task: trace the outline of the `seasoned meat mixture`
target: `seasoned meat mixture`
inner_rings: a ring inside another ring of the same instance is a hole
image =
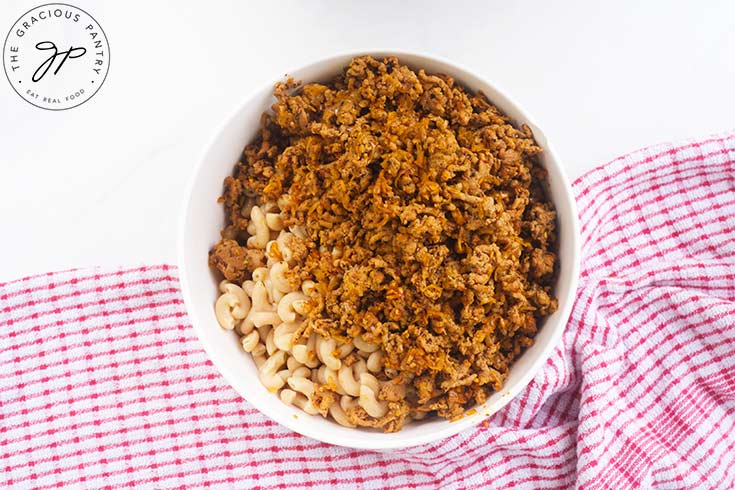
[[[223,197],[228,225],[210,255],[210,264],[230,280],[239,281],[264,262],[262,252],[246,247],[249,211],[253,204],[279,201],[285,224],[302,231],[291,239],[297,264],[288,271],[294,282],[310,279],[317,284],[310,294],[304,335],[314,331],[345,343],[358,336],[382,347],[384,367],[380,398],[389,402],[387,415],[374,421],[361,408],[348,414],[354,424],[398,431],[409,415],[417,419],[431,413],[454,420],[470,407],[483,402],[493,390],[500,390],[513,360],[531,344],[541,321],[558,307],[551,292],[557,267],[555,209],[542,188],[547,175],[536,159],[541,150],[528,127],[517,127],[481,93],[472,94],[448,76],[409,69],[396,58],[374,59],[367,55],[353,59],[343,73],[327,83],[311,83],[299,88],[294,82],[277,84],[272,113],[262,115],[262,128],[253,142],[246,147],[233,175],[225,180]]]

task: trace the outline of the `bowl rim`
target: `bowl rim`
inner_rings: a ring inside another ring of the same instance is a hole
[[[568,298],[559,314],[558,321],[561,325],[555,329],[537,357],[511,388],[503,387],[504,396],[495,402],[487,416],[482,413],[488,410],[478,410],[450,423],[444,429],[380,442],[358,439],[346,441],[328,432],[320,431],[289,417],[276,416],[269,411],[267,405],[247,398],[235,388],[235,374],[226,369],[201,328],[194,319],[195,303],[187,274],[185,237],[190,205],[197,180],[208,155],[226,129],[258,95],[272,88],[283,76],[274,79],[250,91],[216,128],[199,154],[187,182],[178,220],[177,241],[177,255],[178,275],[182,294],[189,321],[208,357],[219,373],[240,396],[268,418],[297,433],[328,444],[357,449],[390,450],[427,444],[449,437],[478,424],[500,410],[525,389],[547,361],[558,344],[566,328],[573,306],[579,279],[581,254],[581,240],[577,207],[570,181],[553,146],[530,113],[512,97],[508,91],[494,81],[460,64],[435,54],[412,50],[342,50],[330,55],[317,58],[285,72],[287,78],[292,73],[307,71],[322,65],[334,64],[337,60],[365,55],[376,57],[410,57],[429,60],[445,65],[452,71],[447,74],[456,78],[466,75],[476,78],[500,93],[534,131],[534,138],[539,132],[544,138],[543,148],[555,168],[556,176],[564,189],[563,196],[555,196],[555,205],[563,199],[572,216],[568,219],[571,230],[571,268]],[[281,402],[274,395],[274,401]]]

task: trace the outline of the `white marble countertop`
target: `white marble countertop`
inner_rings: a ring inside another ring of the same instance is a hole
[[[111,68],[104,86],[90,102],[68,111],[43,111],[24,102],[0,77],[0,228],[2,232],[0,280],[53,270],[94,265],[131,265],[176,261],[176,229],[186,181],[215,128],[254,89],[311,60],[349,50],[412,50],[437,54],[461,64],[497,83],[532,113],[555,146],[572,179],[590,168],[641,146],[735,128],[735,2],[598,2],[346,2],[342,1],[264,2],[121,2],[86,0],[80,5],[97,19],[110,40]],[[21,14],[43,1],[4,1],[0,5],[0,27],[2,37]]]

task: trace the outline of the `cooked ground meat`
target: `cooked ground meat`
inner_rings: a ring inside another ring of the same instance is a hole
[[[403,426],[409,414],[409,408],[407,403],[402,402],[388,402],[388,412],[382,417],[377,419],[370,417],[364,409],[358,405],[346,412],[348,419],[357,426],[379,428],[386,432],[396,432]]]
[[[329,389],[326,385],[321,385],[315,392],[314,398],[312,400],[313,404],[322,416],[326,416],[330,406],[337,400],[338,396],[335,392]]]
[[[247,248],[236,241],[232,239],[222,239],[214,246],[210,252],[209,259],[209,265],[218,269],[227,280],[241,283],[247,279],[246,275],[258,267],[265,266],[265,253],[261,250]]]
[[[354,58],[342,74],[326,84],[311,83],[299,88],[291,82],[276,85],[273,112],[262,117],[262,128],[254,142],[246,147],[232,177],[226,179],[223,200],[229,224],[209,259],[228,279],[239,280],[263,259],[244,248],[247,222],[242,216],[255,199],[274,202],[284,195],[290,197],[282,209],[287,226],[299,225],[306,231],[306,239],[296,239],[300,254],[292,275],[315,281],[306,333],[316,330],[346,342],[359,335],[382,346],[386,369],[395,370],[408,387],[405,393],[390,386],[382,395],[392,406],[384,421],[371,421],[359,410],[349,415],[358,423],[397,431],[408,413],[435,412],[450,419],[461,416],[468,407],[483,402],[493,390],[500,390],[513,360],[532,342],[540,321],[555,310],[558,302],[552,295],[556,265],[555,209],[544,193],[546,174],[536,158],[541,151],[528,127],[516,128],[482,93],[472,94],[448,76],[412,70],[394,58],[376,59],[366,56]]]

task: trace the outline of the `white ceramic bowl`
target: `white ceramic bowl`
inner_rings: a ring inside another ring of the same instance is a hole
[[[275,81],[239,103],[239,107],[217,132],[200,161],[191,181],[180,224],[179,237],[179,273],[183,295],[192,325],[213,363],[235,390],[265,415],[296,432],[328,443],[356,448],[377,449],[392,449],[432,442],[452,435],[477,424],[504,406],[528,384],[559,342],[571,310],[577,283],[579,263],[579,237],[576,208],[571,188],[560,163],[543,132],[520,106],[494,85],[465,69],[430,56],[399,52],[371,52],[376,57],[395,55],[404,63],[415,69],[422,68],[431,73],[444,73],[450,75],[472,91],[481,91],[517,124],[526,123],[532,128],[536,142],[544,149],[540,159],[548,172],[549,192],[558,213],[560,274],[554,291],[559,301],[559,309],[545,321],[532,346],[513,364],[503,390],[494,394],[472,414],[452,423],[440,418],[407,424],[400,432],[387,434],[370,430],[345,428],[319,416],[311,416],[281,402],[278,397],[262,386],[250,355],[242,351],[235,333],[222,330],[215,319],[213,308],[217,295],[217,279],[207,263],[209,249],[217,240],[224,221],[223,207],[216,202],[222,191],[223,179],[231,173],[245,145],[254,138],[259,128],[260,115],[273,104],[272,90]],[[303,82],[326,81],[341,71],[352,57],[367,53],[350,53],[321,60],[288,74]]]

